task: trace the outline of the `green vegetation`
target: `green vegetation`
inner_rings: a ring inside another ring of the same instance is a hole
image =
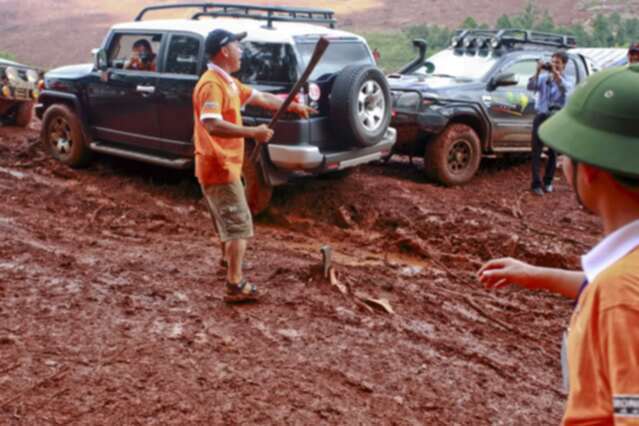
[[[617,13],[605,15],[599,14],[595,16],[589,24],[556,25],[547,11],[542,12],[535,7],[533,3],[529,2],[522,12],[516,15],[503,15],[496,20],[495,27],[499,29],[510,28],[522,28],[545,32],[552,32],[573,35],[577,40],[578,47],[627,47],[631,41],[639,40],[639,18],[634,17],[626,18]],[[449,46],[455,29],[431,24],[413,25],[403,30],[394,31],[361,33],[367,39],[372,49],[378,49],[381,55],[380,66],[387,72],[395,71],[415,57],[415,52],[412,51],[410,40],[417,38],[421,38],[427,41],[429,47],[428,54],[433,54]],[[461,23],[459,28],[492,28],[487,23],[479,23],[472,17],[468,17]]]
[[[15,61],[15,56],[12,54],[7,52],[1,51],[0,52],[0,59],[4,59],[11,60]]]

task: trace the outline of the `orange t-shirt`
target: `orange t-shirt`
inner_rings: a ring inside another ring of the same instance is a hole
[[[568,361],[570,390],[563,421],[563,425],[639,425],[639,248],[630,253],[597,275],[593,282],[586,287],[572,316],[568,337]]]
[[[195,88],[193,96],[194,114],[194,131],[196,162],[195,171],[198,180],[202,186],[230,183],[240,179],[244,153],[244,139],[240,137],[232,138],[215,137],[209,134],[202,122],[207,119],[218,119],[242,126],[241,107],[250,100],[254,90],[227,75],[223,71],[210,69],[203,74]]]

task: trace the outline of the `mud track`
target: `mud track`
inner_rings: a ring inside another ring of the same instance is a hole
[[[101,156],[86,170],[71,170],[47,158],[39,144],[37,130],[0,129],[0,423],[12,425],[83,424],[470,424],[557,424],[565,401],[560,382],[559,341],[571,309],[570,302],[554,296],[509,289],[496,293],[484,292],[473,275],[482,262],[492,257],[510,255],[543,265],[578,267],[578,256],[594,242],[600,231],[594,219],[579,210],[564,180],[557,180],[557,192],[540,200],[527,195],[528,163],[520,161],[488,161],[471,185],[450,190],[427,181],[419,169],[398,158],[386,166],[367,166],[343,180],[306,179],[277,190],[271,212],[257,221],[257,236],[249,250],[250,276],[268,295],[256,306],[228,307],[223,304],[218,250],[198,187],[191,175]],[[339,279],[351,292],[344,295],[321,278],[319,248],[327,243],[333,247]],[[395,312],[393,316],[363,303],[355,295],[387,299]]]

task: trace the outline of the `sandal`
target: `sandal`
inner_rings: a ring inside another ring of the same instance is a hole
[[[258,295],[256,286],[254,284],[250,283],[243,279],[237,284],[227,282],[226,287],[226,294],[223,300],[228,303],[249,302],[253,302],[258,300]]]

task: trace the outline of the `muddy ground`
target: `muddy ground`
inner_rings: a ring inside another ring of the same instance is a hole
[[[248,252],[249,275],[267,294],[259,305],[230,307],[223,304],[219,256],[210,221],[192,175],[101,156],[86,170],[71,170],[47,158],[39,145],[37,128],[26,130],[0,129],[0,425],[99,424],[154,425],[177,424],[440,424],[485,425],[558,424],[566,397],[561,388],[559,357],[561,333],[570,315],[571,303],[554,296],[510,288],[500,292],[483,291],[474,275],[481,263],[493,257],[510,255],[543,265],[577,268],[579,255],[594,243],[601,230],[594,219],[579,210],[563,178],[557,180],[557,192],[538,200],[527,193],[529,163],[519,160],[489,160],[471,185],[447,190],[426,180],[418,167],[396,158],[386,166],[368,165],[342,180],[302,179],[276,191],[272,211],[257,221],[257,235]],[[326,244],[332,245],[339,279],[348,292],[343,294],[321,277],[319,248]],[[395,315],[362,302],[367,296],[388,299]]]

